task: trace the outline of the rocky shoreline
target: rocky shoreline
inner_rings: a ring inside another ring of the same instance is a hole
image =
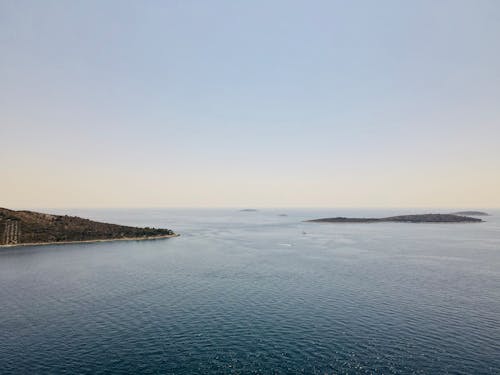
[[[4,244],[0,245],[0,248],[25,247],[23,246],[34,246],[57,245],[71,244],[92,243],[106,242],[125,241],[142,241],[162,239],[171,238],[181,236],[178,234],[174,234],[172,235],[165,235],[146,237],[121,238],[105,239],[88,240],[78,241],[70,241],[48,242],[29,243],[9,244]]]

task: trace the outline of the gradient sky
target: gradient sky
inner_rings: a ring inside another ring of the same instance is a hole
[[[247,207],[278,206],[340,207],[500,207],[500,2],[479,0],[385,1],[44,1],[0,0],[0,206],[13,208],[219,206]]]

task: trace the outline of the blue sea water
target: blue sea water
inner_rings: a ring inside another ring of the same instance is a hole
[[[133,225],[169,227],[182,235],[174,239],[14,248],[0,250],[0,374],[270,374],[500,374],[500,212],[485,218],[488,222],[477,224],[330,224],[306,223],[301,220],[330,216],[376,216],[410,212],[406,211],[262,209],[256,212],[242,212],[238,210],[151,209],[147,210],[73,210],[65,212],[98,220]]]

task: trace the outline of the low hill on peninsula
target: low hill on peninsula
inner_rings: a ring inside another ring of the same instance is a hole
[[[100,241],[111,240],[167,238],[175,235],[174,231],[168,229],[142,228],[104,223],[73,216],[53,215],[29,211],[15,211],[0,207],[0,246],[9,246],[27,244],[39,244],[65,242]]]
[[[458,215],[475,216],[489,216],[489,214],[485,212],[479,211],[458,211],[460,212],[455,212],[451,214]]]
[[[404,215],[381,218],[352,218],[340,217],[309,220],[306,222],[344,223],[366,223],[389,222],[414,223],[463,223],[482,222],[483,220],[476,218],[451,214],[422,214],[418,215]]]

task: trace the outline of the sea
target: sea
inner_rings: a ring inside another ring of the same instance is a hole
[[[389,223],[354,224],[308,223],[303,220],[337,216],[374,217],[423,212],[419,210],[329,209],[268,209],[249,211],[234,209],[154,209],[44,210],[48,212],[75,215],[101,221],[130,225],[171,228],[181,236],[172,239],[0,248],[0,374],[500,374],[500,211],[491,211],[484,223],[452,224],[423,224]]]

